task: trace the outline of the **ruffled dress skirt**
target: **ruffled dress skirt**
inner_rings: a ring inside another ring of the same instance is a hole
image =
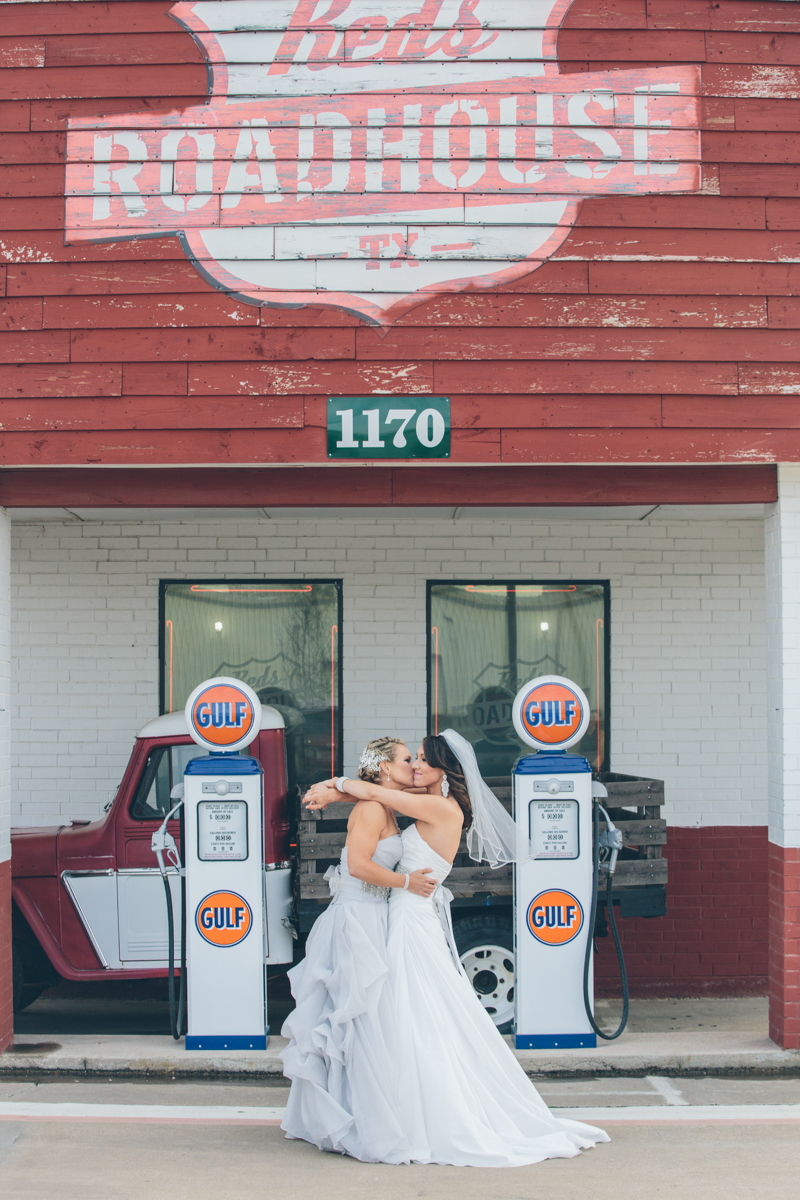
[[[387,992],[388,970],[386,955],[388,905],[385,898],[363,889],[361,882],[348,875],[346,847],[332,883],[335,899],[316,921],[308,938],[305,960],[288,972],[296,1007],[285,1022],[281,1033],[290,1040],[282,1054],[284,1073],[292,1082],[282,1127],[288,1137],[305,1140],[324,1150],[346,1154],[366,1162],[409,1162],[404,1131],[396,1109],[398,1056],[391,1050],[393,1009]],[[402,851],[399,835],[380,841],[373,860],[392,870]]]
[[[602,1129],[553,1115],[539,1095],[479,1001],[458,962],[449,917],[450,892],[440,886],[451,866],[425,843],[414,825],[403,831],[402,872],[429,866],[440,885],[430,900],[399,890],[392,891],[389,903],[389,935],[387,951],[395,1012],[395,1031],[400,1051],[400,1072],[397,1096],[412,1162],[479,1167],[511,1167],[532,1164],[548,1158],[570,1158],[609,1137]]]

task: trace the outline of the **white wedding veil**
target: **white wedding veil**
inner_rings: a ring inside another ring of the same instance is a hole
[[[518,849],[518,834],[515,822],[483,780],[472,745],[459,733],[451,729],[445,729],[442,735],[462,767],[472,808],[473,822],[466,835],[467,844],[470,857],[477,862],[488,862],[493,869],[529,857],[529,848],[526,840]]]

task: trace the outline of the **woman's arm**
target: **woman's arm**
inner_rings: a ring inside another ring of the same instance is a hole
[[[337,791],[334,779],[313,785],[306,795],[304,802],[309,809],[323,809],[331,802],[346,800],[375,801],[411,818],[436,823],[439,818],[452,816],[452,809],[443,798],[425,793],[415,795],[401,790],[390,789],[361,780],[347,779],[344,784],[344,793]]]
[[[373,885],[392,888],[405,888],[407,875],[389,870],[372,861],[382,831],[386,822],[385,807],[376,803],[361,803],[354,812],[352,828],[348,831],[347,850],[347,863],[350,874],[356,878]],[[409,889],[416,894],[426,896],[431,894],[435,887],[435,881],[425,877],[432,872],[429,867],[410,873]]]

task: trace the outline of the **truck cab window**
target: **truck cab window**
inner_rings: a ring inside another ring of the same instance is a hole
[[[203,749],[195,744],[156,747],[148,756],[130,808],[130,815],[136,820],[162,820],[173,806],[170,796],[173,786],[182,781],[186,765],[192,759],[206,753]]]

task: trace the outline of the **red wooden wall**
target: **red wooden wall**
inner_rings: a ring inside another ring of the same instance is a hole
[[[800,164],[800,3],[738,0],[575,0],[558,38],[560,66],[564,73],[697,62],[703,75],[703,193],[585,200],[576,226],[554,258],[521,282],[498,290],[437,299],[414,309],[382,336],[350,315],[318,309],[284,311],[241,304],[208,286],[186,259],[177,238],[64,246],[64,145],[66,117],[203,103],[206,69],[195,43],[167,17],[167,1],[77,2],[2,4],[0,17],[0,466],[299,463],[325,461],[325,397],[329,394],[432,393],[452,396],[454,463],[757,463],[800,458],[800,337]]]

